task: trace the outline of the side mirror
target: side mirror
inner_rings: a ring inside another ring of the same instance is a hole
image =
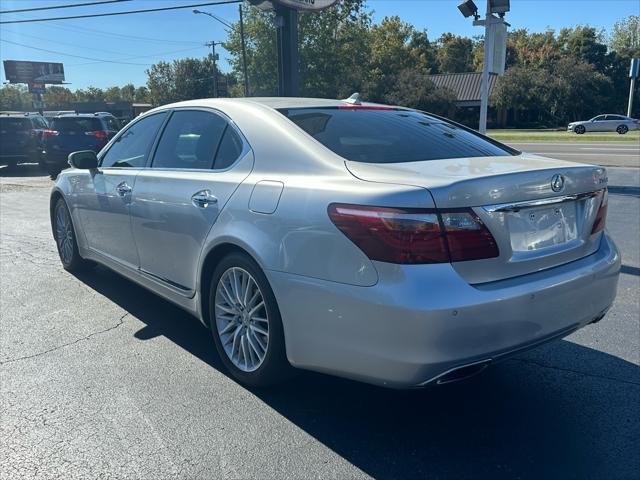
[[[79,151],[69,154],[68,158],[68,162],[71,167],[79,169],[96,169],[98,166],[98,160],[97,156],[95,152],[90,150],[86,150],[84,151]]]

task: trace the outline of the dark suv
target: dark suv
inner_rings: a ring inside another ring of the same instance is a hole
[[[0,164],[7,165],[8,168],[13,168],[19,163],[40,162],[43,150],[43,139],[44,133],[48,128],[46,120],[38,114],[28,113],[11,113],[7,114],[0,114]]]
[[[50,119],[50,129],[44,132],[45,153],[43,165],[51,177],[56,177],[59,172],[68,167],[67,159],[69,154],[75,151],[86,150],[92,150],[96,153],[100,151],[117,132],[120,128],[120,124],[116,117],[108,113],[99,112],[94,114],[62,114]]]

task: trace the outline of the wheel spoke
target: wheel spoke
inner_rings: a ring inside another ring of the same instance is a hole
[[[223,273],[218,282],[215,293],[214,313],[217,332],[226,355],[236,368],[248,372],[258,369],[265,359],[268,347],[269,325],[269,317],[264,298],[258,284],[253,276],[243,268],[235,266],[230,268]]]

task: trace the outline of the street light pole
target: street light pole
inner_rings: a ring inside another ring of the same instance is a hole
[[[212,47],[213,63],[213,85],[214,89],[213,94],[214,98],[218,98],[218,83],[217,62],[215,49],[216,41],[212,41],[207,44],[208,45]]]
[[[247,73],[246,50],[244,33],[244,29],[243,14],[242,5],[239,5],[240,19],[240,25],[241,45],[243,61],[244,92],[245,97],[249,95],[248,77]],[[206,15],[217,21],[221,23],[227,27],[226,31],[229,33],[228,29],[232,29],[234,27],[231,24],[219,17],[209,12],[194,9],[192,12],[195,14],[201,14]],[[216,83],[217,85],[217,78]]]
[[[243,13],[242,4],[240,4],[239,7],[240,34],[241,38],[241,44],[243,63],[244,90],[244,96],[247,97],[249,96],[249,86],[247,69],[246,52],[244,30]]]

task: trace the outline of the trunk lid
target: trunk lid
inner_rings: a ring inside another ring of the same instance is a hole
[[[472,284],[491,282],[543,270],[573,261],[593,253],[599,248],[601,232],[592,236],[591,231],[607,182],[606,169],[597,166],[565,162],[527,154],[515,156],[461,158],[401,163],[377,164],[346,161],[346,167],[356,177],[365,181],[420,186],[429,191],[437,208],[443,210],[471,207],[489,229],[498,244],[500,255],[494,258],[453,263],[452,265],[465,280]]]

